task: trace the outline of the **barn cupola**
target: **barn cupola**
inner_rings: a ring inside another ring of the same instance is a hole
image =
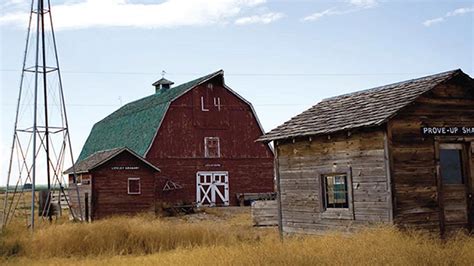
[[[171,85],[172,85],[175,83],[173,82],[162,77],[162,78],[152,84],[155,88],[155,93],[161,93],[169,89],[170,89]]]

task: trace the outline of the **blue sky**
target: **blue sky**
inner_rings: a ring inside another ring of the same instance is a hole
[[[178,84],[224,68],[227,85],[253,103],[266,132],[325,98],[344,93],[458,68],[474,77],[474,6],[473,1],[403,1],[347,0],[336,1],[194,0],[143,1],[135,0],[81,0],[53,1],[53,17],[56,27],[56,33],[74,151],[77,156],[93,124],[126,103],[153,93],[152,83],[161,77],[162,69],[168,73],[166,77]],[[29,1],[19,0],[3,0],[0,4],[0,114],[1,131],[0,140],[0,184],[5,183],[6,167],[13,130],[16,99],[18,91],[26,30],[26,23]]]

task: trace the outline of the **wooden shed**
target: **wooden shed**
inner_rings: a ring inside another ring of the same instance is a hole
[[[160,170],[156,167],[134,152],[127,148],[116,148],[114,149],[101,151],[93,154],[76,164],[65,172],[70,175],[69,184],[71,193],[79,191],[81,200],[80,204],[76,195],[70,197],[72,209],[76,212],[76,217],[80,217],[79,208],[81,204],[83,219],[88,221],[105,217],[117,214],[131,214],[143,212],[154,212],[155,208],[155,187],[157,178],[157,174]],[[76,174],[76,182],[74,182],[73,177],[74,171]],[[75,190],[76,186],[79,186],[79,190]]]
[[[102,152],[125,147],[151,164],[160,168],[156,181],[152,187],[155,195],[149,202],[171,205],[225,206],[238,204],[236,194],[274,192],[274,181],[273,151],[269,145],[254,141],[264,133],[251,104],[224,83],[224,72],[221,70],[174,87],[172,82],[163,78],[154,83],[156,93],[125,105],[94,125],[82,149],[77,165]],[[117,172],[108,170],[103,174],[112,180]],[[100,198],[93,198],[97,204],[101,204]],[[128,175],[133,176],[135,171],[129,171]],[[117,200],[122,196],[117,194]]]
[[[474,80],[459,69],[434,75],[326,99],[261,137],[262,142],[274,141],[280,204],[281,231],[287,232],[318,233],[327,230],[352,230],[366,225],[378,223],[395,224],[401,227],[421,228],[442,233],[463,228],[472,231],[474,220],[473,192],[474,188]]]

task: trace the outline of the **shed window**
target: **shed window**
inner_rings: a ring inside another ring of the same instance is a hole
[[[128,194],[141,194],[141,189],[140,178],[128,178]]]
[[[220,147],[219,138],[217,137],[205,137],[204,141],[205,149],[205,157],[208,158],[219,158],[220,156]]]
[[[324,191],[324,205],[325,209],[338,208],[349,208],[348,199],[348,185],[347,174],[332,174],[330,175],[323,175]]]
[[[440,162],[442,181],[445,184],[464,184],[462,161],[462,146],[453,144],[440,149]]]
[[[77,174],[74,176],[73,174],[73,180],[75,176],[76,179],[75,180],[75,183],[79,185],[82,184],[82,176],[81,174]]]

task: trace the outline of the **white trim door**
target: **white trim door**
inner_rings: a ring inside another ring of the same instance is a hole
[[[196,198],[197,206],[219,206],[217,205],[225,206],[229,206],[229,193],[228,172],[222,172],[197,172],[196,177]]]

